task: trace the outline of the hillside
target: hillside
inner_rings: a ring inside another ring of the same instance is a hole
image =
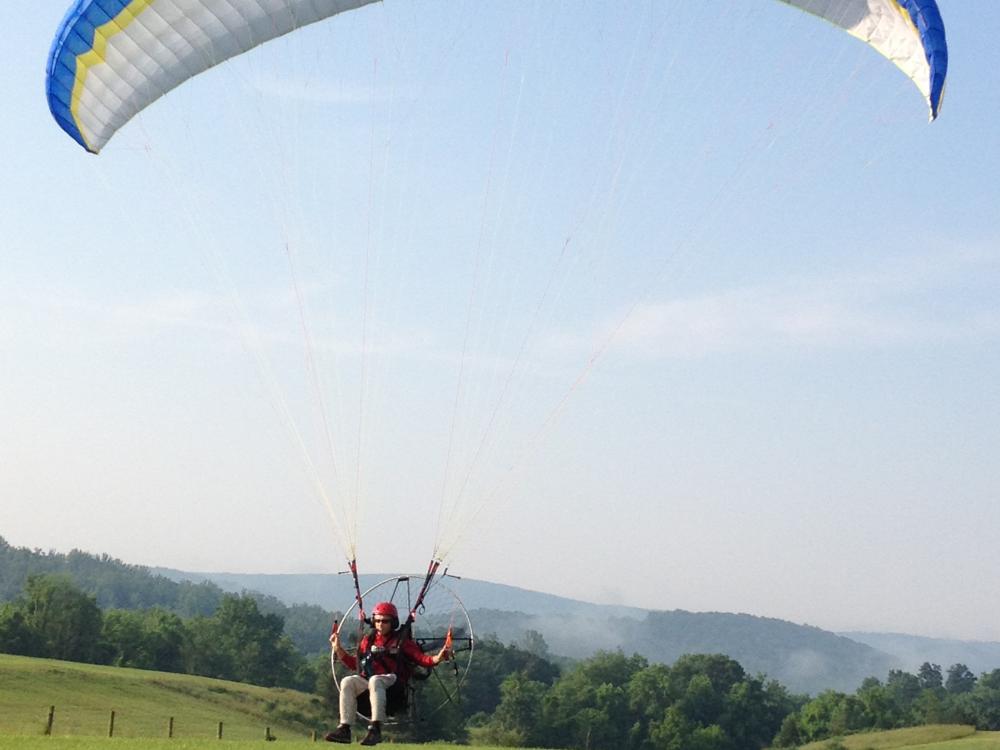
[[[687,653],[722,653],[736,660],[751,674],[763,673],[795,692],[815,695],[828,688],[852,693],[867,676],[883,677],[898,664],[892,657],[871,647],[814,627],[798,625],[785,621],[742,614],[689,612],[685,611],[649,612],[643,619],[539,616],[494,611],[478,610],[472,615],[481,632],[494,632],[502,641],[521,641],[528,629],[542,633],[552,653],[562,656],[588,656],[599,650],[621,650],[627,653],[639,653],[651,661],[670,664]]]
[[[166,737],[169,719],[173,717],[174,738],[215,738],[221,721],[225,739],[264,739],[267,726],[275,736],[308,738],[312,730],[322,728],[327,720],[318,697],[294,691],[265,688],[207,678],[159,672],[83,664],[0,654],[0,734],[42,735],[50,706],[55,706],[52,734],[107,736],[111,710],[115,710],[115,737]]]

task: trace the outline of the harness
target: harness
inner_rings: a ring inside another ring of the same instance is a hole
[[[375,644],[375,632],[372,631],[360,646],[358,664],[358,673],[365,678],[369,678],[377,674],[396,674],[399,679],[404,679],[399,668],[401,662],[405,664],[408,660],[403,653],[400,638],[394,634],[388,642],[381,646]],[[376,664],[380,669],[376,670]]]
[[[359,646],[358,657],[358,674],[367,679],[377,674],[396,674],[397,680],[387,691],[387,715],[392,716],[404,714],[411,708],[410,694],[415,688],[410,682],[425,679],[429,676],[429,671],[412,661],[403,648],[403,643],[407,640],[413,640],[409,624],[405,624],[395,632],[386,644],[379,646],[375,645],[375,631],[370,631]],[[369,695],[365,693],[359,696],[359,708],[364,712],[370,711]],[[377,670],[376,665],[382,670]]]

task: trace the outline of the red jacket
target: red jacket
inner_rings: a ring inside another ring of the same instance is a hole
[[[433,655],[424,653],[415,641],[409,638],[404,638],[398,633],[394,633],[385,638],[376,632],[373,637],[370,632],[362,638],[358,651],[363,663],[369,664],[369,674],[399,674],[407,672],[405,661],[429,668],[436,666]],[[348,653],[341,659],[348,669],[358,670],[358,657]],[[399,664],[401,659],[405,664]]]

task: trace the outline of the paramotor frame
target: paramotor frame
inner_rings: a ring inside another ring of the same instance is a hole
[[[412,638],[424,652],[438,651],[449,637],[453,648],[453,657],[433,670],[416,667],[406,684],[406,713],[389,716],[389,721],[416,720],[439,711],[449,704],[460,706],[461,689],[469,673],[474,651],[475,637],[470,615],[456,592],[436,578],[427,589],[421,602],[417,603],[418,591],[425,577],[417,575],[401,575],[384,579],[361,593],[361,601],[374,602],[388,601],[396,605],[404,621],[400,627],[410,627]],[[348,624],[357,621],[358,603],[356,599],[343,613],[340,629],[344,649],[355,650],[370,623],[363,619],[356,628]],[[331,653],[331,670],[339,693],[341,680],[352,672]],[[422,683],[433,680],[438,692],[429,705],[418,700]],[[362,701],[358,715],[365,721],[371,720]],[[418,618],[406,625],[406,614],[415,609]],[[442,676],[439,670],[446,670],[451,676]]]

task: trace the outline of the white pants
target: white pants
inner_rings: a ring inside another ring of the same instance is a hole
[[[344,677],[340,682],[340,695],[339,704],[341,724],[353,725],[356,721],[358,696],[368,690],[372,711],[371,720],[381,722],[386,721],[386,691],[397,681],[397,676],[393,674],[375,675],[368,679],[356,674]]]

